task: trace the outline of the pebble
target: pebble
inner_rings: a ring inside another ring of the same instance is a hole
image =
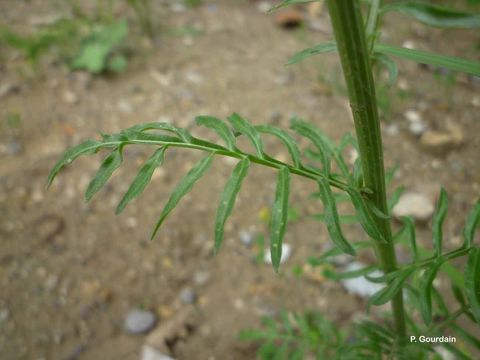
[[[276,84],[284,86],[291,84],[293,81],[293,74],[289,72],[285,73],[283,73],[276,76],[275,80]]]
[[[52,274],[48,276],[45,282],[45,288],[50,291],[54,290],[57,286],[59,281],[59,279],[57,275]]]
[[[179,297],[182,303],[187,304],[194,304],[197,300],[197,295],[194,290],[188,287],[186,287],[180,291]]]
[[[137,309],[133,309],[128,312],[125,318],[124,323],[124,329],[127,333],[134,334],[141,334],[145,333],[154,328],[156,324],[157,320],[156,316],[153,312],[144,310]]]
[[[180,13],[185,11],[186,10],[186,6],[183,3],[179,2],[175,2],[171,4],[170,9],[173,12]]]
[[[398,202],[393,209],[393,215],[397,218],[404,216],[412,216],[416,220],[422,222],[429,220],[432,216],[434,212],[434,205],[432,202],[425,194],[416,192],[408,192],[403,194],[400,198]]]
[[[199,286],[205,285],[209,280],[211,278],[211,274],[206,270],[199,270],[194,274],[193,279],[194,283]]]
[[[254,236],[252,232],[248,231],[241,231],[239,235],[240,239],[241,242],[246,246],[250,246],[253,244],[254,240]]]
[[[389,125],[385,127],[385,133],[390,136],[393,136],[398,135],[399,131],[397,124],[389,124]]]
[[[131,114],[134,110],[134,108],[132,104],[127,100],[123,99],[124,100],[120,100],[117,104],[117,107],[120,112],[127,114]]]
[[[413,122],[409,124],[408,128],[410,132],[414,135],[419,136],[423,134],[427,129],[427,125],[425,123],[421,122]]]
[[[145,345],[142,347],[141,360],[175,360],[175,359],[167,355],[166,355],[153,347],[148,345]]]
[[[72,105],[78,103],[78,96],[73,92],[69,90],[66,90],[63,94],[63,100],[68,104]]]
[[[462,128],[458,125],[448,120],[446,124],[446,129],[443,131],[430,130],[423,133],[420,139],[420,144],[425,148],[430,151],[438,153],[442,153],[447,151],[455,147],[461,146],[464,142],[465,137]]]
[[[292,252],[292,250],[291,245],[287,244],[288,243],[283,243],[282,246],[282,253],[280,261],[281,264],[285,263],[290,257]],[[268,247],[265,251],[264,259],[265,263],[270,264],[272,264],[271,253],[269,248]]]
[[[272,5],[270,2],[266,1],[261,1],[256,4],[256,6],[257,10],[263,13],[267,13],[272,7]]]
[[[0,309],[0,323],[5,322],[9,319],[10,315],[10,313],[8,309]]]
[[[381,289],[382,285],[368,281],[364,276],[355,278],[347,279],[342,280],[342,284],[348,292],[365,298],[369,297]],[[366,266],[366,265],[356,261],[351,263],[345,268],[345,272],[355,271],[360,269]],[[375,271],[369,274],[374,277],[380,276],[384,275],[379,271]]]
[[[204,81],[204,77],[199,73],[195,71],[188,71],[185,75],[185,79],[189,82],[193,84],[200,84]]]

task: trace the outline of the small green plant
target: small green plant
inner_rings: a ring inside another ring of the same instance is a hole
[[[124,40],[128,33],[128,23],[124,20],[119,20],[106,25],[97,26],[88,37],[83,40],[80,51],[71,62],[72,69],[84,69],[94,74],[100,73],[104,71],[119,72],[125,69],[128,63],[127,58],[119,51],[119,46]]]
[[[195,137],[188,131],[167,123],[156,122],[136,125],[115,134],[103,134],[100,139],[90,139],[67,151],[51,171],[48,181],[49,186],[60,170],[80,156],[104,150],[109,151],[86,190],[86,199],[90,200],[107,182],[115,170],[122,165],[124,147],[136,145],[151,145],[155,150],[142,166],[117,207],[117,214],[122,212],[127,204],[143,192],[156,168],[163,164],[164,158],[170,148],[181,148],[200,151],[206,154],[177,184],[155,224],[151,238],[155,236],[168,215],[208,170],[215,156],[230,157],[238,160],[222,191],[214,225],[215,253],[221,248],[225,224],[232,212],[237,195],[250,167],[254,164],[272,168],[277,174],[276,189],[270,217],[270,250],[273,267],[278,272],[282,251],[282,244],[288,220],[291,176],[304,177],[316,183],[319,191],[313,195],[323,203],[323,213],[316,217],[325,222],[328,233],[335,246],[318,258],[310,259],[311,263],[320,263],[343,253],[354,256],[359,252],[373,249],[378,264],[347,273],[336,273],[330,268],[327,274],[332,279],[365,276],[372,282],[383,284],[382,288],[369,298],[368,307],[390,303],[392,310],[380,322],[360,321],[348,332],[338,331],[318,313],[294,316],[283,313],[278,322],[267,320],[267,330],[246,333],[251,339],[263,341],[259,355],[265,359],[303,358],[310,354],[320,360],[331,356],[337,359],[425,359],[434,357],[435,342],[412,341],[422,336],[438,338],[452,334],[473,347],[480,349],[480,340],[457,322],[459,316],[469,319],[477,329],[480,322],[480,246],[474,242],[476,229],[480,220],[480,202],[476,202],[465,221],[462,246],[450,251],[444,249],[442,227],[449,206],[446,191],[441,191],[432,226],[433,250],[426,250],[417,243],[413,221],[409,218],[403,218],[404,227],[394,235],[391,228],[391,210],[403,190],[398,188],[387,200],[386,189],[393,172],[385,173],[376,93],[372,71],[372,60],[378,59],[388,67],[393,82],[398,71],[392,56],[480,76],[480,64],[476,62],[383,44],[379,42],[378,20],[392,11],[399,11],[429,25],[448,27],[471,27],[479,25],[479,16],[418,2],[397,2],[382,6],[379,0],[369,0],[367,20],[363,21],[359,0],[326,0],[336,40],[309,48],[295,55],[289,62],[294,63],[317,54],[335,51],[339,53],[355,123],[356,139],[346,134],[339,143],[332,142],[317,126],[298,118],[291,119],[291,133],[269,125],[254,125],[236,113],[228,117],[229,126],[221,119],[204,115],[196,118],[197,124],[213,130],[223,140],[220,144]],[[276,137],[287,149],[292,159],[288,162],[277,160],[265,152],[262,139],[264,135]],[[351,242],[344,237],[341,224],[348,221],[359,222],[368,236],[368,240]],[[457,306],[451,311],[452,305],[445,303],[434,281],[442,273],[447,274]],[[437,340],[444,348],[462,359],[468,359],[471,353],[467,347]],[[343,155],[347,146],[358,149],[359,157],[353,166],[349,166]],[[410,249],[411,260],[402,264],[397,263],[396,252],[399,245]],[[354,206],[355,214],[346,216],[338,212],[337,203],[346,199]],[[255,151],[251,153],[241,150],[235,141],[239,135],[247,138]],[[294,136],[307,138],[313,147],[301,151]],[[464,271],[460,273],[454,265],[459,258],[467,261]],[[304,2],[306,0],[285,0],[279,7]],[[383,274],[373,276],[373,270],[380,270]]]

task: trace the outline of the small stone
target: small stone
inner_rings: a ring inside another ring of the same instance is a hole
[[[194,274],[193,279],[194,283],[199,286],[205,285],[209,280],[211,278],[211,274],[206,270],[201,270],[199,271],[198,271]]]
[[[256,6],[257,10],[263,13],[267,13],[272,7],[271,3],[267,1],[261,1],[256,4]]]
[[[132,104],[127,100],[123,99],[124,100],[120,100],[117,104],[117,107],[120,112],[127,114],[131,114],[134,110],[134,108]]]
[[[135,228],[138,224],[138,220],[134,217],[129,217],[126,219],[126,223],[127,227],[131,228]]]
[[[474,96],[471,101],[472,106],[476,107],[480,107],[480,97],[478,96]]]
[[[185,11],[186,10],[186,6],[183,3],[179,2],[175,2],[171,4],[170,9],[173,12],[180,13]]]
[[[410,49],[416,49],[416,46],[413,40],[407,40],[401,45],[405,48]]]
[[[252,245],[254,240],[254,236],[252,232],[246,231],[241,231],[239,235],[240,239],[241,242],[246,246],[250,246]]]
[[[291,245],[287,244],[288,243],[283,243],[282,246],[282,253],[280,261],[280,265],[284,263],[290,258],[292,251]],[[271,253],[269,248],[267,248],[268,249],[265,249],[264,261],[268,264],[272,264]]]
[[[77,103],[78,102],[78,98],[76,94],[69,90],[66,90],[63,94],[63,98],[66,103],[72,105]]]
[[[45,282],[45,288],[50,291],[54,290],[58,284],[59,280],[58,276],[53,274],[52,274],[48,276]]]
[[[186,287],[180,291],[179,297],[182,303],[187,304],[194,304],[197,300],[197,295],[194,290],[188,287]]]
[[[293,81],[293,74],[289,72],[285,73],[283,73],[276,76],[275,80],[276,84],[284,86],[291,84]]]
[[[447,121],[446,128],[444,131],[439,131],[433,130],[427,131],[423,133],[420,139],[420,144],[426,149],[436,153],[443,153],[451,149],[462,145],[464,141],[464,134],[460,126],[450,121]]]
[[[292,29],[297,27],[301,24],[303,20],[303,16],[302,13],[297,10],[293,9],[286,9],[288,10],[278,11],[274,19],[277,25],[287,29]]]
[[[385,127],[385,133],[390,136],[393,136],[398,135],[399,131],[397,124],[389,124],[389,125]]]
[[[400,218],[403,216],[412,216],[416,221],[424,222],[430,219],[433,214],[434,210],[434,205],[428,197],[422,193],[414,192],[408,192],[403,194],[400,198],[398,202],[393,209],[393,214],[396,218]]]
[[[365,298],[369,297],[381,289],[382,285],[368,281],[364,276],[348,279],[342,280],[342,284],[348,292]],[[365,267],[366,265],[359,262],[352,262],[345,268],[345,272],[349,272],[358,270]],[[374,271],[368,275],[375,277],[381,276],[384,274],[379,271]]]
[[[155,326],[157,321],[156,316],[153,312],[144,310],[134,309],[129,311],[125,318],[124,323],[124,329],[127,333],[134,334],[142,334],[147,332],[151,330]]]
[[[185,75],[186,80],[193,84],[199,84],[203,82],[204,81],[204,77],[199,73],[195,71],[188,71]]]
[[[3,152],[4,152],[9,155],[18,155],[22,153],[23,151],[23,146],[22,142],[17,139],[11,139],[6,145]]]
[[[409,122],[421,122],[422,120],[421,116],[419,112],[413,109],[408,109],[410,110],[405,111],[404,116]]]
[[[0,309],[0,323],[5,322],[10,318],[10,313],[8,309]]]
[[[145,345],[142,347],[141,360],[175,360],[175,359],[167,355],[166,355],[153,347],[148,345]]]
[[[422,135],[427,129],[427,125],[423,122],[411,122],[408,127],[409,130],[413,135],[418,136]]]

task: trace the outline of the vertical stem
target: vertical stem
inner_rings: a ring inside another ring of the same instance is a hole
[[[374,191],[368,196],[375,206],[383,212],[388,213],[387,205],[382,143],[375,91],[370,59],[362,16],[358,0],[328,0],[328,6],[346,82],[358,140],[360,156],[364,175],[365,186]],[[385,274],[397,270],[397,264],[389,220],[373,216],[387,243],[376,242],[376,254]],[[399,345],[404,344],[406,335],[405,320],[402,292],[401,289],[392,300],[392,308],[397,336]]]

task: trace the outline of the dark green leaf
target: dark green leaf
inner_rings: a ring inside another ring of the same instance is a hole
[[[477,202],[473,207],[469,214],[467,218],[463,233],[464,241],[464,246],[468,248],[472,246],[476,229],[478,227],[480,220],[480,202]]]
[[[121,165],[123,159],[122,156],[122,151],[121,146],[111,152],[104,160],[96,174],[89,184],[85,193],[85,197],[87,201],[91,199],[94,194],[103,187],[108,180],[116,169]]]
[[[435,253],[438,257],[442,253],[442,249],[443,235],[442,228],[445,217],[447,213],[448,207],[448,198],[446,192],[444,188],[442,188],[440,194],[439,200],[438,201],[433,219],[432,226],[432,230],[433,238]]]
[[[287,65],[298,63],[305,59],[319,54],[333,52],[337,50],[337,44],[333,41],[329,41],[329,42],[318,44],[312,47],[303,50],[295,54],[288,60]]]
[[[415,269],[413,268],[407,268],[406,270],[400,271],[396,277],[388,284],[382,289],[377,292],[369,299],[368,303],[375,305],[380,305],[384,304],[389,301],[399,292],[402,287],[404,283]]]
[[[398,67],[395,61],[394,61],[390,58],[384,54],[376,52],[373,56],[374,59],[384,66],[385,66],[388,71],[389,77],[388,85],[390,86],[394,85],[398,77]]]
[[[480,77],[480,62],[466,60],[454,57],[435,54],[423,51],[387,45],[381,44],[375,44],[375,51],[385,54],[395,56],[414,61],[419,63],[432,65],[449,69],[453,71],[458,71],[472,74]]]
[[[326,174],[330,174],[330,163],[331,155],[334,149],[333,143],[313,125],[298,118],[293,118],[291,121],[291,129],[297,132],[298,134],[307,138],[316,146],[319,151],[320,155],[320,159],[323,166],[323,170]]]
[[[420,302],[420,312],[424,321],[426,325],[430,325],[432,320],[432,298],[431,294],[432,290],[432,284],[442,263],[441,261],[436,261],[423,275],[420,281],[420,294],[419,298]]]
[[[240,190],[243,180],[247,174],[250,162],[247,158],[243,158],[235,167],[223,190],[220,200],[220,204],[217,210],[215,225],[215,251],[218,252],[220,248],[223,239],[225,222],[230,215],[234,206],[237,195]]]
[[[260,135],[253,125],[246,120],[235,113],[228,117],[228,119],[231,123],[235,130],[245,135],[249,139],[256,150],[258,157],[263,159],[264,157],[263,144]]]
[[[260,125],[254,127],[261,133],[266,133],[277,137],[286,146],[291,157],[294,165],[297,167],[301,167],[301,160],[300,162],[301,154],[299,150],[294,138],[290,136],[287,132],[272,126],[268,125]]]
[[[276,191],[274,203],[272,208],[271,223],[270,246],[272,264],[276,271],[278,271],[282,253],[282,244],[288,217],[288,201],[290,185],[290,173],[287,167],[282,167],[278,173]]]
[[[51,184],[61,169],[72,162],[77,158],[82,155],[86,155],[94,153],[104,146],[103,142],[98,141],[96,140],[90,139],[74,147],[69,149],[65,152],[63,156],[55,165],[51,171],[48,177],[46,187],[48,188]]]
[[[382,234],[370,210],[365,201],[358,191],[351,189],[346,189],[352,200],[353,204],[356,209],[357,213],[360,223],[369,236],[370,236],[374,239],[382,242],[386,242],[386,240]]]
[[[382,13],[393,11],[397,11],[413,17],[418,21],[429,26],[444,28],[471,28],[480,27],[480,15],[462,11],[460,11],[424,2],[414,1],[407,1],[403,2],[399,2],[386,5],[381,10]]]
[[[166,147],[163,147],[156,150],[152,156],[148,159],[147,159],[138,173],[127,191],[120,202],[116,210],[117,214],[121,213],[129,202],[140,195],[144,190],[146,186],[150,181],[155,169],[162,165],[164,158]]]
[[[213,130],[223,139],[226,144],[228,149],[233,151],[235,148],[235,138],[230,128],[221,120],[215,117],[211,116],[196,116],[196,124],[204,126]]]
[[[319,190],[324,207],[325,215],[325,221],[329,235],[332,241],[341,249],[346,253],[355,256],[355,251],[353,248],[344,237],[340,225],[336,205],[331,189],[327,181],[319,178],[317,182],[319,186]]]
[[[480,258],[480,248],[474,246],[469,252],[467,265],[465,271],[465,290],[468,301],[470,305],[471,310],[477,322],[480,323]]]
[[[153,239],[164,220],[175,207],[184,195],[185,195],[191,190],[194,185],[203,175],[209,167],[215,154],[214,152],[213,152],[196,164],[182,179],[177,185],[172,193],[159,218],[152,233],[151,238]]]
[[[333,257],[343,254],[343,252],[340,248],[336,247],[333,247],[325,252],[319,257],[309,257],[307,261],[312,266],[318,266],[322,264],[326,261]],[[373,244],[369,242],[363,241],[357,241],[352,245],[356,251],[357,250],[358,250],[366,248],[373,246]]]

